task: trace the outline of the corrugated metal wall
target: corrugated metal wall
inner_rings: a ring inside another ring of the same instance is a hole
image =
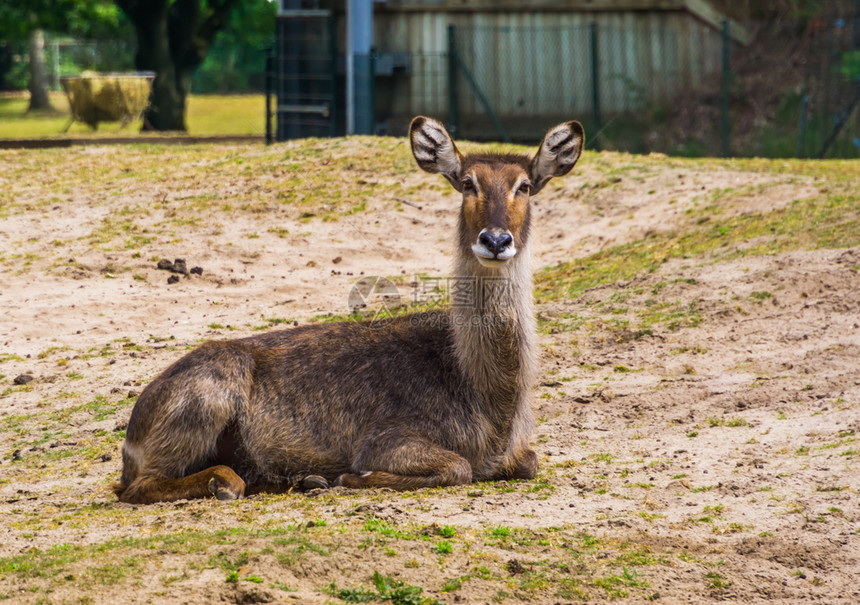
[[[606,116],[670,102],[680,93],[716,75],[721,65],[721,32],[685,11],[569,12],[489,12],[399,11],[391,7],[377,11],[375,19],[375,48],[379,54],[408,53],[408,67],[393,75],[377,77],[378,112],[391,119],[389,131],[396,135],[408,117],[419,113],[443,117],[449,113],[448,62],[448,25],[454,25],[457,52],[496,114],[506,123],[511,121],[548,123],[557,118],[589,116],[593,113],[592,98],[590,27],[597,25],[600,110]],[[457,81],[457,102],[461,122],[466,130],[469,124],[486,123],[486,115],[468,80],[460,74]]]

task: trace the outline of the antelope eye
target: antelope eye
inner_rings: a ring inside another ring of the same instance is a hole
[[[461,181],[462,187],[464,193],[475,193],[476,189],[475,185],[471,178],[466,178]]]
[[[523,181],[520,185],[518,189],[518,193],[527,194],[530,192],[531,188],[531,184],[527,181]]]

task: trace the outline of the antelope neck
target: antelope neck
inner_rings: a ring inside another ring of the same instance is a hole
[[[517,255],[499,269],[483,268],[470,250],[461,252],[456,263],[456,276],[451,297],[453,338],[459,365],[466,376],[474,383],[478,390],[489,394],[494,404],[515,405],[518,394],[529,388],[531,382],[534,341],[534,312],[532,306],[532,277],[527,244]]]

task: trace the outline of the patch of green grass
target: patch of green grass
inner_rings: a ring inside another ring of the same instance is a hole
[[[190,95],[188,99],[187,112],[187,123],[189,134],[200,135],[249,134],[263,135],[265,131],[265,108],[263,95]]]
[[[715,487],[712,485],[706,485],[708,486],[703,486],[695,487],[691,489],[691,493],[698,493],[710,491]]]
[[[629,596],[628,587],[648,587],[647,583],[640,578],[638,573],[635,569],[623,567],[620,575],[618,574],[592,578],[588,583],[592,586],[603,589],[607,597],[611,599],[627,598]]]
[[[716,590],[728,587],[732,583],[724,579],[721,574],[712,571],[706,574],[706,584],[709,589],[714,589]]]
[[[784,208],[765,213],[727,217],[718,223],[665,233],[654,233],[643,239],[604,250],[589,256],[542,270],[536,276],[536,292],[541,300],[550,300],[562,297],[574,298],[588,288],[630,279],[639,274],[653,273],[668,259],[710,257],[711,261],[727,260],[743,256],[754,256],[804,249],[853,247],[860,244],[860,230],[856,227],[860,219],[860,194],[847,189],[843,192],[826,194],[813,199],[797,200]]]
[[[597,453],[589,455],[589,458],[596,462],[602,462],[606,464],[612,464],[615,458],[612,454],[604,452],[605,453]]]
[[[417,537],[416,533],[398,528],[397,526],[379,518],[374,517],[367,520],[363,526],[363,530],[367,532],[377,534],[389,538],[396,538],[408,540],[413,540]]]
[[[738,417],[728,419],[712,417],[705,419],[710,427],[719,427],[723,426],[736,427],[745,427],[750,425],[745,419]]]
[[[327,590],[328,594],[336,597],[347,603],[364,603],[372,601],[387,601],[397,605],[443,605],[438,601],[430,597],[422,597],[423,589],[381,574],[376,570],[372,577],[373,588],[365,588],[362,584],[357,588],[338,588],[335,584],[331,584]]]
[[[438,554],[443,555],[449,554],[453,552],[453,545],[447,540],[443,540],[436,543],[434,547],[435,550]]]

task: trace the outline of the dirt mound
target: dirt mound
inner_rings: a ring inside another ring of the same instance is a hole
[[[120,471],[119,448],[134,399],[149,379],[202,340],[246,335],[346,314],[349,289],[361,276],[386,275],[408,301],[423,278],[448,275],[456,201],[444,185],[414,169],[395,141],[352,140],[270,148],[113,149],[110,167],[93,151],[0,152],[2,270],[0,274],[0,519],[0,597],[19,602],[89,599],[93,602],[332,602],[391,597],[462,602],[603,602],[628,597],[666,602],[858,602],[860,375],[860,249],[784,243],[819,233],[815,223],[775,230],[758,225],[764,215],[793,220],[799,203],[851,195],[849,179],[824,183],[799,164],[790,169],[587,153],[579,173],[549,188],[537,201],[534,216],[542,359],[534,405],[540,474],[534,481],[490,483],[415,492],[329,490],[303,494],[260,495],[233,503],[197,501],[147,506],[119,505],[109,489]],[[279,190],[286,163],[305,167],[311,158],[330,167],[329,182],[313,184],[324,203],[301,181]],[[840,205],[826,224],[850,234],[851,208]],[[203,272],[160,270],[160,259],[180,259]],[[385,156],[390,169],[374,172],[364,154]],[[626,268],[653,253],[661,259],[627,275]],[[757,240],[727,241],[748,223]],[[399,245],[405,241],[428,242],[421,251]],[[673,232],[694,234],[674,248]],[[309,200],[279,199],[305,191]]]

